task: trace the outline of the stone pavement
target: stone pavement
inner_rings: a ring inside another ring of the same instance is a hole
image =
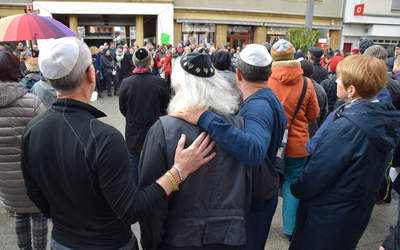
[[[392,204],[379,205],[375,206],[370,222],[357,248],[359,250],[377,250],[380,244],[389,232],[389,226],[395,223],[397,219],[397,201],[392,201]],[[107,117],[100,119],[115,127],[124,133],[125,121],[119,111],[118,102],[118,97],[105,97],[93,103],[94,107],[95,106],[107,114]],[[281,199],[279,199],[278,207],[274,217],[269,236],[265,249],[274,250],[284,250],[288,249],[288,241],[283,234],[281,210]],[[0,209],[0,250],[14,250],[18,249],[16,243],[16,238],[14,230],[14,219],[7,216],[4,210]],[[140,237],[138,225],[136,224],[131,227],[138,238]]]

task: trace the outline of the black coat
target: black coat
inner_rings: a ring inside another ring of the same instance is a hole
[[[335,115],[333,120],[322,132],[321,139],[317,143],[310,160],[297,180],[291,186],[291,193],[300,200],[296,221],[296,229],[289,250],[354,250],[368,223],[376,200],[376,196],[382,180],[386,166],[392,155],[391,150],[398,144],[400,137],[400,112],[394,109],[392,104],[384,102],[372,102],[368,100],[359,100],[344,109],[340,108]]]
[[[134,68],[133,62],[132,59],[133,55],[129,53],[125,53],[124,57],[121,62],[121,67],[119,71],[119,78],[121,82],[124,78],[125,78],[129,76],[132,72]]]
[[[162,243],[170,245],[170,249],[179,249],[179,247],[204,247],[210,244],[237,246],[244,245],[246,240],[245,217],[251,204],[252,181],[252,172],[257,168],[249,168],[224,151],[217,144],[215,148],[217,156],[211,161],[191,175],[180,187],[180,191],[173,194],[167,203],[160,203],[152,212],[152,216],[140,219],[142,245],[144,249],[157,249]],[[183,132],[187,137],[186,145],[190,145],[202,131],[202,129],[170,116],[164,116],[152,126],[146,138],[139,165],[139,186],[146,186],[154,181],[172,167],[177,143]],[[244,122],[240,117],[224,117],[229,123],[233,124],[239,128],[243,128]]]
[[[139,153],[141,150],[147,133],[150,128],[159,117],[165,115],[168,104],[170,99],[169,92],[167,85],[162,78],[154,75],[150,72],[144,73],[136,73],[124,79],[121,84],[119,102],[120,111],[125,116],[126,120],[125,138],[130,152],[133,153]]]
[[[114,60],[110,54],[110,56],[106,56],[105,53],[101,58],[101,62],[103,69],[103,75],[111,75],[114,68],[115,68],[115,64]]]
[[[129,167],[128,154],[124,140],[120,132],[114,128],[96,119],[106,115],[92,106],[72,99],[59,99],[48,111],[32,120],[28,125],[22,138],[22,148],[21,163],[28,195],[46,217],[52,218],[54,226],[52,236],[56,241],[73,249],[102,250],[114,250],[126,244],[132,238],[131,224],[135,223],[140,216],[144,216],[150,212],[151,208],[162,202],[167,200],[165,192],[159,185],[155,183],[141,191],[136,190],[133,174]]]
[[[321,66],[319,62],[314,62],[313,65],[313,69],[312,80],[313,78],[316,82],[321,83],[323,80],[328,79],[328,71],[324,68]]]
[[[337,86],[336,82],[337,78],[336,74],[332,73],[330,73],[327,79],[324,79],[320,84],[324,89],[326,93],[328,100],[328,113],[332,112],[335,108],[335,105],[337,101]]]

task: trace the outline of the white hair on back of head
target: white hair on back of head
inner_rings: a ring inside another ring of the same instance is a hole
[[[168,109],[168,113],[171,114],[175,112],[185,111],[189,109],[196,108],[206,107],[211,110],[220,115],[234,114],[238,111],[241,100],[241,93],[239,89],[231,84],[220,75],[216,73],[213,77],[198,77],[184,71],[180,64],[180,57],[173,68],[171,79],[171,86],[175,92],[175,93],[170,102]]]

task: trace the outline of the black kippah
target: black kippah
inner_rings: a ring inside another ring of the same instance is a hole
[[[212,77],[215,73],[215,71],[212,65],[212,63],[209,55],[205,54],[201,54],[196,52],[183,56],[180,62],[181,67],[187,72],[193,75],[200,77]]]
[[[135,53],[136,58],[140,60],[142,60],[146,58],[147,56],[148,58],[148,53],[146,49],[142,48],[138,49]]]

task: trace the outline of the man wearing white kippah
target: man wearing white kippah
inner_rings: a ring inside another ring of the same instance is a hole
[[[201,108],[172,114],[177,117],[181,118],[206,130],[214,141],[227,152],[243,163],[253,168],[253,190],[249,195],[252,199],[252,205],[249,214],[246,219],[247,244],[242,246],[241,249],[250,250],[260,250],[264,249],[273,216],[277,205],[279,185],[279,176],[275,168],[271,165],[275,160],[283,135],[286,125],[286,120],[283,108],[276,96],[266,85],[271,71],[271,57],[268,51],[264,46],[257,44],[250,44],[242,50],[236,62],[236,81],[243,95],[243,102],[237,115],[244,117],[244,129],[240,130],[223,120],[222,117],[205,108]]]
[[[136,238],[129,227],[139,219],[147,215],[158,204],[165,201],[174,188],[178,184],[199,167],[213,158],[214,154],[208,155],[213,145],[209,145],[204,133],[187,149],[183,149],[185,136],[179,141],[174,160],[174,164],[180,168],[170,171],[148,186],[138,191],[128,161],[128,151],[120,131],[96,119],[106,115],[89,104],[96,84],[94,68],[89,50],[86,44],[75,38],[64,38],[55,40],[40,52],[39,59],[41,71],[58,93],[58,99],[49,110],[29,123],[22,137],[21,165],[25,180],[28,195],[46,217],[52,218],[53,226],[51,249],[56,250],[84,249],[89,250],[127,250],[138,249]],[[183,177],[178,179],[178,173]]]

